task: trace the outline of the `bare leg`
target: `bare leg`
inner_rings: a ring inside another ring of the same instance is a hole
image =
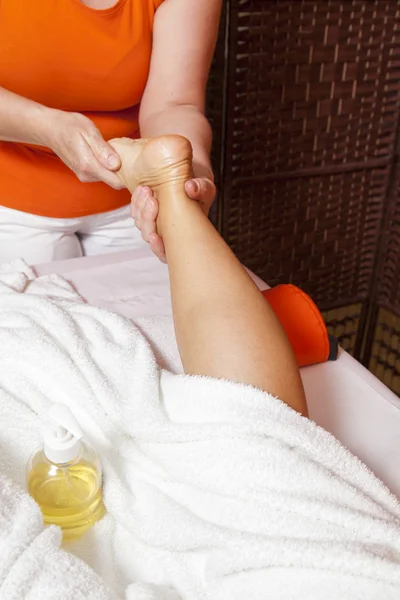
[[[131,192],[139,184],[151,186],[160,205],[157,227],[164,241],[168,262],[176,337],[185,372],[247,383],[273,394],[301,413],[307,414],[305,395],[293,351],[274,313],[232,252],[213,227],[198,205],[187,197],[184,190],[184,181],[191,177],[191,148],[188,141],[177,136],[166,136],[147,141],[115,140],[112,143],[122,160],[121,177]]]

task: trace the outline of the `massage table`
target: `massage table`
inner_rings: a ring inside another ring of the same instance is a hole
[[[338,361],[303,368],[301,372],[307,396],[310,417],[333,434],[371,469],[396,495],[400,498],[400,400],[382,383],[344,351],[340,349]],[[134,251],[56,262],[34,267],[38,276],[56,273],[66,278],[89,303],[114,311],[135,321],[145,317],[159,316],[172,317],[167,267],[155,258],[147,246]],[[252,276],[261,290],[269,287],[257,277]],[[167,349],[177,355],[177,347]],[[163,349],[158,348],[158,357],[163,354]]]

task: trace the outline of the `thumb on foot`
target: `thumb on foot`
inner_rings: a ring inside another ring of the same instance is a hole
[[[121,161],[118,155],[112,146],[105,141],[101,135],[99,131],[98,133],[94,134],[89,141],[89,144],[96,158],[103,167],[109,170],[114,171],[118,170],[121,166]]]

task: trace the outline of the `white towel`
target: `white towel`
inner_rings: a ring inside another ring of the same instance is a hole
[[[1,473],[23,486],[25,464],[39,437],[40,428],[50,402],[65,402],[73,410],[89,438],[101,454],[105,473],[104,498],[109,514],[78,543],[68,547],[87,561],[111,587],[115,595],[133,600],[261,599],[332,600],[397,600],[400,596],[400,505],[380,481],[329,434],[267,394],[243,385],[160,372],[148,343],[129,320],[87,305],[57,278],[33,281],[19,291],[5,282],[0,287],[0,463]],[[42,288],[50,297],[40,296]]]
[[[61,537],[60,530],[55,527],[43,528],[43,522],[40,510],[33,500],[0,474],[0,598],[6,600],[52,600],[72,598],[76,600],[112,600],[116,596],[107,590],[103,581],[84,563],[71,554],[59,549]]]

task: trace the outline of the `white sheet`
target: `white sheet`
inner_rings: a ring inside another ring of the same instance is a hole
[[[378,475],[394,493],[400,496],[400,401],[390,390],[345,352],[341,351],[338,361],[306,368],[302,372],[311,416],[319,424],[331,432]],[[179,362],[171,324],[168,336],[158,337],[156,328],[152,326],[151,319],[141,319],[155,315],[164,315],[171,318],[171,308],[167,267],[154,258],[148,248],[132,252],[65,261],[36,267],[38,274],[56,272],[61,274],[73,283],[78,291],[91,303],[113,310],[138,322],[142,331],[152,340],[157,354],[167,366],[178,368]],[[255,279],[261,290],[267,287],[259,278]]]

